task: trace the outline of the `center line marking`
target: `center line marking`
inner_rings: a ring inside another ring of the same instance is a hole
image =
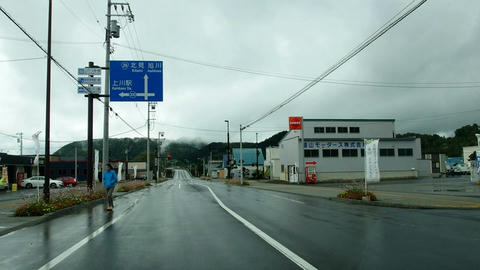
[[[218,204],[226,211],[235,218],[242,223],[249,229],[254,233],[265,241],[301,268],[310,270],[317,269],[317,268],[309,263],[305,260],[271,237],[265,233],[245,219],[229,208],[219,199],[209,186],[201,184],[196,184],[206,187],[210,192]]]

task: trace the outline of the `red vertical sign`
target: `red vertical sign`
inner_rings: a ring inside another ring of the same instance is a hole
[[[290,117],[289,118],[289,129],[292,130],[301,130],[302,128],[302,117],[294,116]]]

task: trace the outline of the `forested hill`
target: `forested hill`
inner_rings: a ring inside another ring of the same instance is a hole
[[[422,148],[422,153],[444,153],[448,156],[462,156],[462,147],[476,145],[477,142],[475,134],[480,132],[478,124],[473,124],[462,127],[456,130],[454,137],[444,137],[436,135],[412,133],[398,134],[397,137],[416,137],[421,138]],[[192,162],[198,162],[198,158],[207,158],[211,151],[213,159],[221,160],[226,151],[226,142],[215,142],[207,144],[203,142],[187,141],[167,141],[162,148],[162,155],[171,154],[173,160],[176,160],[181,163]],[[135,161],[146,161],[146,138],[124,138],[122,139],[110,139],[111,160],[126,160],[126,150],[128,150],[128,159]],[[74,158],[75,148],[77,148],[79,159],[86,159],[87,153],[87,145],[86,141],[81,141],[68,144],[54,153],[66,160]],[[278,146],[279,142],[288,131],[282,131],[259,143],[259,147],[265,155],[265,148],[271,146]],[[152,139],[151,143],[152,159],[155,154],[157,147],[156,141]],[[94,140],[94,147],[101,151],[102,147],[102,140]],[[255,147],[255,143],[243,143],[245,148]],[[239,148],[239,142],[232,142],[230,148]]]
[[[477,145],[477,139],[475,135],[476,133],[480,133],[479,126],[476,124],[464,126],[456,130],[455,131],[454,137],[445,137],[434,134],[435,135],[426,134],[410,133],[400,134],[396,137],[416,137],[421,138],[422,152],[425,153],[444,153],[450,157],[454,157],[463,156],[462,151],[464,146],[470,146]]]
[[[208,158],[211,151],[213,159],[221,159],[226,152],[226,142],[215,142],[208,144],[203,142],[187,141],[166,141],[162,147],[161,155],[171,154],[173,160],[177,160],[181,163],[192,162],[197,162],[199,158]],[[124,138],[120,139],[110,139],[110,160],[126,160],[126,152],[128,149],[128,159],[132,161],[146,161],[146,138]],[[87,141],[80,141],[67,144],[53,154],[59,156],[65,160],[74,160],[75,147],[77,148],[78,160],[86,159],[87,155]],[[286,131],[282,131],[263,141],[258,143],[258,147],[262,150],[265,156],[265,148],[271,146],[276,146],[286,133]],[[151,140],[150,146],[152,159],[155,154],[157,149],[157,144],[155,140]],[[94,140],[94,148],[102,151],[102,140]],[[243,147],[248,148],[255,147],[255,143],[243,143]],[[239,148],[239,142],[231,142],[231,148]]]

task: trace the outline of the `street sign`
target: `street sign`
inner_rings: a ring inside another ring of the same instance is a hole
[[[145,101],[163,101],[163,61],[110,61],[110,101],[134,102]]]
[[[315,165],[318,163],[315,161],[306,161],[305,164],[308,165]]]
[[[78,68],[78,75],[101,75],[101,68]]]
[[[289,118],[289,129],[292,130],[301,130],[302,128],[302,117],[294,116],[290,117]]]
[[[101,86],[90,86],[86,85],[84,86],[86,87],[78,86],[78,94],[100,94],[101,92]]]
[[[101,83],[101,77],[78,77],[78,83],[85,85],[100,85]]]

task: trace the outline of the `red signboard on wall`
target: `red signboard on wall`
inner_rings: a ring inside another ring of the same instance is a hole
[[[302,128],[302,117],[294,116],[290,117],[289,118],[289,129],[292,130],[301,130]]]

